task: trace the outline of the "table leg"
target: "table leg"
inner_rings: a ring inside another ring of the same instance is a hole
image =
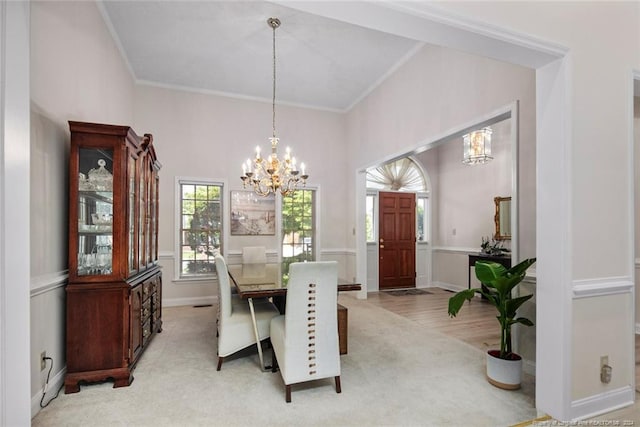
[[[256,339],[261,371],[266,371],[272,368],[269,366],[265,366],[263,357],[263,353],[256,319],[254,306],[253,302],[253,298],[248,298],[248,301],[253,324],[254,332]]]

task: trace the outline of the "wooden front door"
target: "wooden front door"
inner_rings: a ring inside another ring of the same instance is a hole
[[[415,227],[416,223],[415,218],[416,207],[415,194],[407,193],[379,192],[379,199],[379,269],[379,286],[380,290],[395,288],[404,288],[415,287],[415,250],[416,240]]]

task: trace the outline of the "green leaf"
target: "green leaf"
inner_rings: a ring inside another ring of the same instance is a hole
[[[518,309],[522,304],[534,296],[532,295],[526,295],[520,297],[509,299],[505,304],[506,311],[506,315],[510,318],[514,318]]]
[[[479,261],[475,263],[475,272],[476,276],[480,282],[488,285],[493,284],[496,279],[504,274],[506,268],[500,264],[492,262]]]
[[[532,326],[534,325],[532,321],[526,318],[520,317],[516,319],[513,321],[522,324],[526,326]]]
[[[455,317],[462,307],[466,301],[470,301],[474,296],[477,289],[467,289],[457,293],[449,299],[448,309],[448,313],[451,317]]]
[[[483,295],[496,309],[498,313],[496,317],[500,325],[502,338],[501,349],[503,356],[511,351],[511,326],[517,323],[527,326],[532,326],[533,322],[523,317],[515,318],[517,311],[523,303],[529,300],[534,295],[528,295],[512,298],[511,294],[513,290],[525,277],[527,269],[536,262],[536,257],[524,260],[508,270],[500,264],[489,262],[476,262],[475,271],[477,279],[485,285],[485,289],[469,289],[461,291],[450,298],[448,312],[451,317],[455,317],[466,301],[470,301],[476,293]]]

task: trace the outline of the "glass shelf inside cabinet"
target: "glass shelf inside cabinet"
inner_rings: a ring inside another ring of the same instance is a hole
[[[113,150],[107,149],[79,148],[78,204],[78,208],[77,275],[108,275],[112,273],[113,223],[114,218],[113,203]]]

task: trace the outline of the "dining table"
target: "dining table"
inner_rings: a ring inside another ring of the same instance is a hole
[[[228,265],[228,270],[230,278],[235,287],[239,298],[247,300],[250,310],[252,322],[257,344],[260,366],[263,371],[269,371],[271,367],[265,365],[255,314],[254,303],[254,299],[265,298],[270,299],[279,310],[281,314],[285,314],[287,288],[286,282],[282,280],[281,268],[280,264],[270,263],[265,264],[232,264]],[[337,288],[338,292],[351,291],[358,291],[362,288],[360,284],[356,283],[351,283],[339,278]]]

